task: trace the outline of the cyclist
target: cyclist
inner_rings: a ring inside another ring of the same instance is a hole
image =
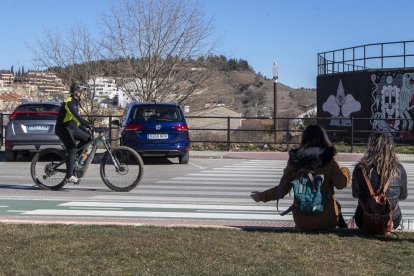
[[[78,148],[90,141],[91,137],[87,129],[91,129],[90,123],[79,115],[79,109],[80,103],[85,97],[86,87],[73,82],[70,88],[70,95],[62,104],[60,108],[56,123],[55,130],[56,135],[58,136],[66,148],[67,152],[66,162],[67,170],[65,180],[68,183],[79,184],[79,179],[73,175],[74,171],[74,165],[77,147],[76,141],[79,141]]]

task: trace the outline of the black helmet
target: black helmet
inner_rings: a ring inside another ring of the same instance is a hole
[[[70,94],[73,94],[78,91],[85,91],[87,87],[85,86],[83,86],[77,83],[72,83],[71,87],[70,88]]]

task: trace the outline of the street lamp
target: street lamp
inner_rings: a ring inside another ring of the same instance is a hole
[[[273,68],[273,74],[274,92],[274,141],[276,144],[277,140],[277,118],[277,91],[278,73],[278,67],[277,63],[274,63]]]

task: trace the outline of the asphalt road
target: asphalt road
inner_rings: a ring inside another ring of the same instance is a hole
[[[26,155],[18,157],[18,162],[5,162],[2,154],[0,154],[0,198],[10,196],[15,198],[38,197],[50,196],[52,198],[85,198],[98,195],[102,193],[109,194],[114,194],[120,197],[129,195],[125,193],[114,192],[105,185],[101,179],[99,172],[100,163],[100,156],[96,157],[79,185],[68,184],[60,191],[44,191],[37,188],[30,176],[30,166],[32,156]],[[160,182],[161,181],[200,171],[200,170],[207,169],[234,163],[240,161],[233,159],[220,160],[204,159],[197,159],[191,160],[190,164],[184,165],[180,165],[177,158],[173,159],[159,158],[144,158],[144,174],[140,183],[133,193],[139,191],[141,187]]]
[[[278,214],[274,203],[254,203],[248,195],[254,190],[264,190],[278,183],[286,164],[285,160],[222,158],[215,156],[205,156],[201,158],[191,158],[189,164],[185,165],[178,164],[178,159],[148,158],[144,159],[145,167],[144,175],[138,187],[127,193],[114,192],[105,186],[99,175],[99,158],[96,159],[79,185],[68,184],[61,191],[46,191],[36,188],[30,176],[30,156],[25,156],[17,162],[4,162],[0,154],[0,221],[7,222],[110,224],[147,225],[191,225],[202,226],[273,227],[294,226],[290,215],[282,217]],[[406,163],[409,182],[409,200],[401,202],[404,216],[406,229],[413,229],[414,207],[413,193],[414,189],[414,163]],[[350,187],[336,193],[341,204],[346,219],[351,219],[357,203],[352,197]],[[292,198],[288,196],[279,202],[279,209],[284,210],[292,203]],[[341,166],[347,166],[352,170],[354,161],[340,161]]]

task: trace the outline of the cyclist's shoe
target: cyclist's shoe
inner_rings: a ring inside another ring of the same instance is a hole
[[[66,179],[66,183],[72,183],[76,185],[79,184],[80,181],[79,178],[75,177],[76,176],[71,176],[71,177]]]

